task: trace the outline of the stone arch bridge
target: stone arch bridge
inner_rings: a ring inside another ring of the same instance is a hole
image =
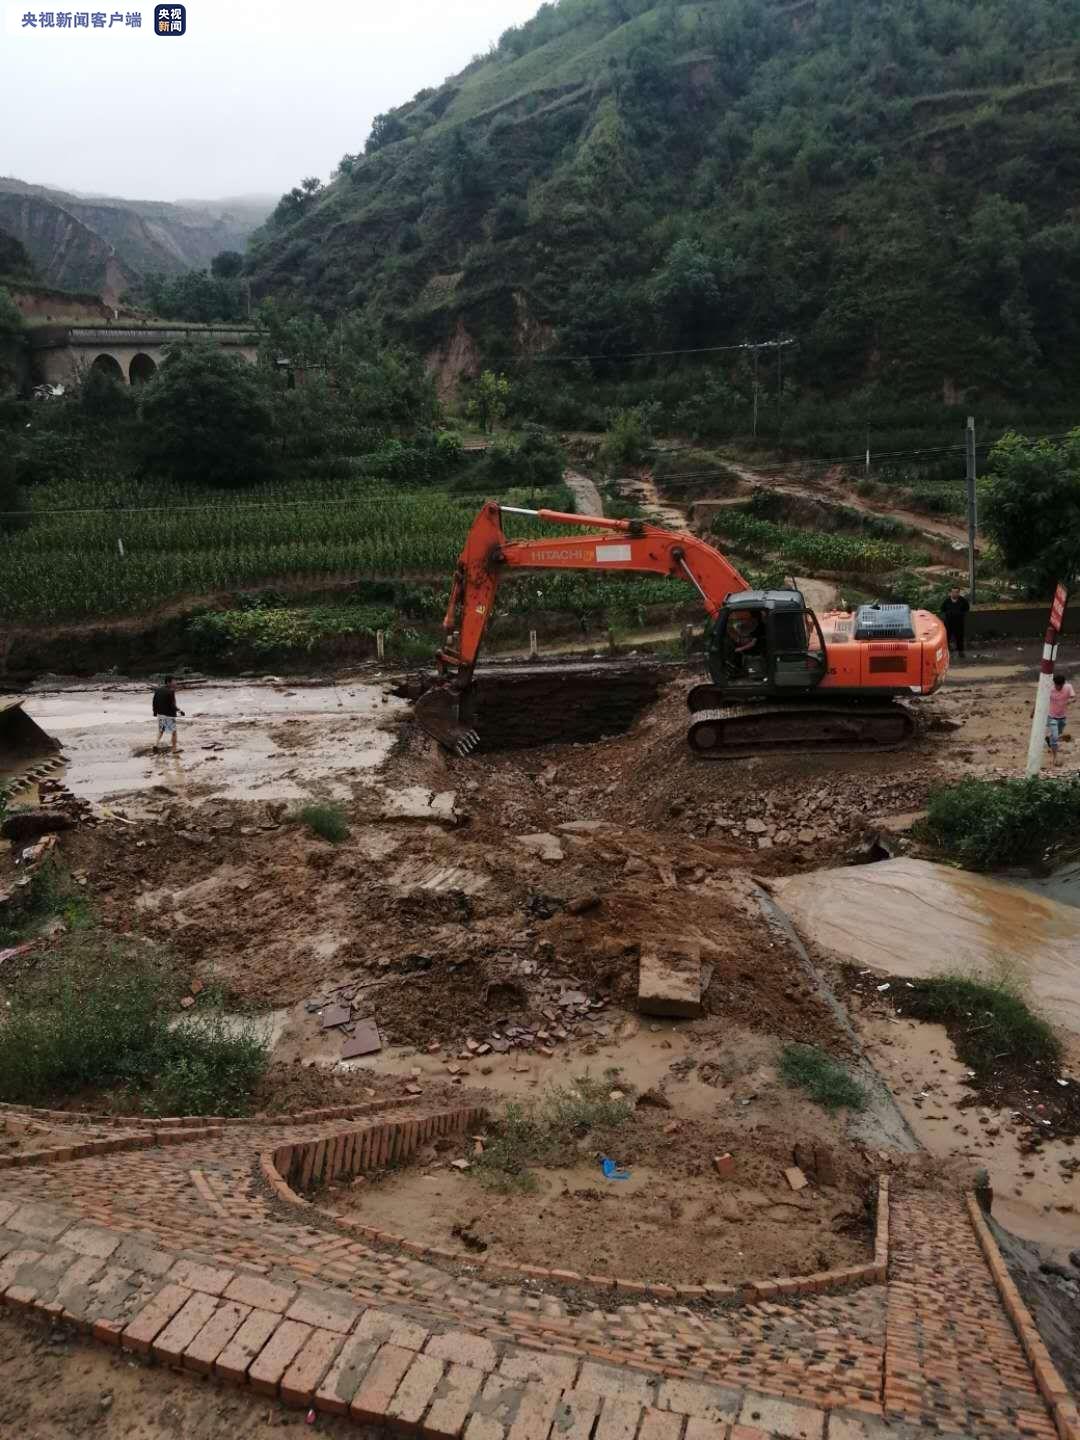
[[[196,341],[215,344],[253,363],[257,357],[258,335],[254,329],[242,326],[53,324],[35,328],[29,335],[32,383],[75,385],[91,368],[101,369],[122,383],[137,385],[151,378],[172,344]]]

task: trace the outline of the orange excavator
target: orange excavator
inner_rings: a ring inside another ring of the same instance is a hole
[[[444,625],[446,641],[437,656],[438,681],[417,700],[416,715],[422,727],[448,750],[466,756],[480,744],[475,725],[474,670],[501,580],[516,570],[564,570],[644,573],[685,579],[698,593],[710,622],[705,645],[709,681],[689,690],[691,750],[705,758],[732,758],[778,751],[892,749],[905,744],[915,731],[915,716],[899,700],[935,693],[949,669],[949,653],[944,626],[938,616],[900,604],[863,605],[853,612],[813,613],[797,589],[754,590],[719,551],[698,537],[645,522],[505,507],[488,501],[474,520],[455,570]],[[585,527],[600,534],[508,541],[503,531],[502,514],[526,515],[559,526]]]

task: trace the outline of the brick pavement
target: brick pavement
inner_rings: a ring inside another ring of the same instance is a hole
[[[376,1245],[289,1196],[281,1171],[298,1182],[400,1158],[436,1133],[474,1127],[477,1110],[368,1107],[246,1123],[181,1122],[134,1135],[133,1148],[26,1163],[0,1176],[0,1294],[6,1304],[60,1316],[151,1360],[246,1384],[289,1405],[314,1407],[440,1440],[752,1440],[771,1434],[813,1440],[909,1439],[929,1433],[983,1440],[1068,1433],[1074,1412],[1065,1398],[1051,1418],[962,1198],[915,1192],[892,1199],[888,1280],[838,1294],[769,1294],[765,1286],[746,1304],[672,1303],[658,1286],[645,1299],[551,1285],[477,1262],[464,1265],[416,1244]]]

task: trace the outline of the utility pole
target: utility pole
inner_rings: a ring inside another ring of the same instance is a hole
[[[968,415],[965,437],[968,532],[969,603],[974,607],[976,595],[976,545],[977,523],[975,426],[974,416]]]
[[[754,350],[753,407],[753,425],[752,429],[755,440],[758,433],[758,381],[759,347],[755,344]]]
[[[777,348],[777,439],[782,438],[783,412],[782,408],[783,402],[783,378],[782,365],[783,347],[778,343]]]

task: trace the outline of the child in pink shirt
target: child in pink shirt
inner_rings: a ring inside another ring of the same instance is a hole
[[[1056,766],[1059,762],[1059,743],[1067,721],[1067,709],[1075,697],[1075,690],[1064,674],[1059,672],[1054,675],[1050,695],[1047,728],[1047,742],[1052,753],[1052,763]]]

